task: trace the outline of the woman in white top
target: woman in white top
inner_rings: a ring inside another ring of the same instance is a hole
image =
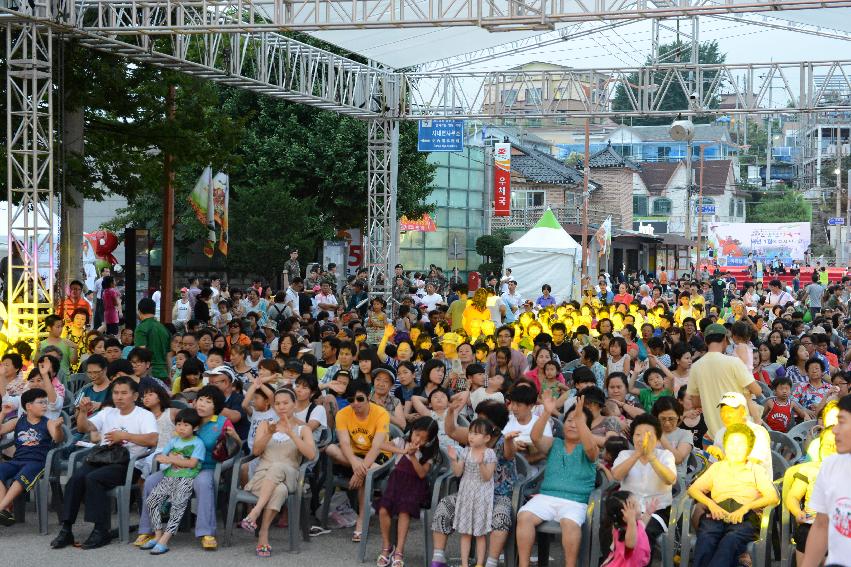
[[[621,372],[625,374],[629,374],[631,366],[630,362],[631,360],[629,354],[627,354],[627,345],[626,340],[622,337],[613,337],[610,342],[608,351],[609,359],[607,367],[607,375],[616,372]]]
[[[657,448],[657,444],[663,433],[659,420],[651,414],[641,414],[632,421],[631,430],[633,445],[636,449],[621,451],[613,465],[612,472],[613,478],[621,483],[621,490],[632,492],[638,501],[642,513],[646,515],[651,514],[645,530],[652,545],[660,535],[666,532],[673,498],[672,489],[677,477],[676,465],[674,456],[669,450]]]

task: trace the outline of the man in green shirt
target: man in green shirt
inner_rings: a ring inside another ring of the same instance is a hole
[[[144,298],[139,301],[137,308],[139,321],[135,331],[134,346],[139,347],[145,347],[150,351],[152,356],[151,375],[162,380],[168,380],[167,355],[170,348],[170,334],[166,327],[155,318],[156,307],[155,302],[149,298]]]
[[[451,328],[452,332],[456,332],[459,330],[463,329],[463,313],[467,305],[468,293],[468,287],[464,284],[457,284],[455,287],[455,291],[458,295],[458,299],[452,302],[452,303],[449,307],[448,313],[451,323]]]

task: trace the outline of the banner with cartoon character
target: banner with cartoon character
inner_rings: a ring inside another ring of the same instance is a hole
[[[720,265],[733,266],[747,266],[758,259],[766,263],[777,259],[788,266],[794,260],[802,260],[811,242],[811,227],[809,222],[777,223],[737,223],[720,222],[709,223],[708,238],[709,244],[714,251]]]

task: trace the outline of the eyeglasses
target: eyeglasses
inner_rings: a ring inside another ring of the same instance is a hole
[[[359,402],[357,403],[362,403],[367,401],[367,400],[366,396],[358,396],[347,398],[347,401],[350,403]]]
[[[674,423],[678,422],[679,418],[677,417],[660,417],[659,420],[661,422],[674,422]]]

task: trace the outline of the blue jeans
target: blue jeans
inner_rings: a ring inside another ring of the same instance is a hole
[[[756,532],[754,526],[749,520],[754,512],[749,512],[741,524],[732,524],[712,519],[707,513],[701,518],[697,532],[697,539],[694,551],[694,567],[738,567],[738,557],[746,551],[748,543],[754,540]]]

